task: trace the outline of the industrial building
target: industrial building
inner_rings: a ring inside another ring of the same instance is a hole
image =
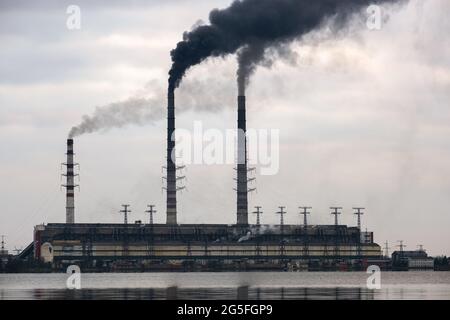
[[[430,270],[434,269],[434,258],[428,256],[428,254],[423,250],[419,250],[409,251],[401,250],[399,251],[394,251],[392,254],[392,261],[394,268],[400,269],[411,270]]]
[[[98,268],[108,270],[114,270],[129,267],[133,269],[173,269],[178,270],[201,269],[228,270],[257,268],[262,269],[283,269],[289,267],[310,269],[314,264],[321,266],[325,262],[329,264],[346,261],[354,264],[362,260],[376,259],[380,257],[380,247],[373,242],[361,243],[359,229],[354,227],[327,225],[305,227],[290,225],[279,226],[267,225],[241,227],[237,225],[209,225],[123,224],[50,224],[35,227],[35,258],[51,263],[57,270],[71,264],[77,264],[89,268]]]
[[[303,207],[304,221],[302,225],[285,225],[283,218],[285,212],[284,207],[280,207],[280,222],[277,226],[260,224],[259,207],[257,213],[257,223],[253,225],[249,224],[248,215],[248,177],[247,156],[245,96],[238,96],[237,128],[243,135],[238,138],[238,156],[236,186],[236,224],[177,224],[177,191],[181,189],[177,184],[183,177],[177,176],[178,167],[174,158],[175,143],[171,138],[175,130],[175,101],[174,92],[169,91],[168,96],[166,190],[166,224],[154,224],[152,217],[154,207],[150,205],[150,223],[144,225],[139,221],[130,225],[127,219],[128,205],[124,205],[124,224],[87,224],[75,223],[75,184],[74,139],[67,139],[66,185],[66,224],[51,224],[35,226],[33,243],[25,251],[33,254],[34,259],[51,265],[54,270],[62,270],[69,265],[76,264],[85,269],[108,271],[123,270],[252,270],[256,269],[273,270],[307,270],[333,268],[349,269],[366,265],[371,261],[381,260],[381,247],[373,241],[373,232],[361,232],[360,218],[363,208],[356,208],[358,217],[358,227],[350,227],[338,224],[338,216],[343,208],[331,207],[335,220],[334,225],[307,225],[308,207]]]

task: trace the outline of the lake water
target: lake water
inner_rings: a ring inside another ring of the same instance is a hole
[[[376,299],[441,299],[450,300],[450,272],[381,272],[381,289],[368,289],[366,283],[368,274],[361,272],[254,272],[200,273],[81,273],[81,290],[70,290],[66,288],[67,274],[0,274],[0,299],[141,299],[196,299],[248,299],[252,300],[267,299],[355,299],[359,300]]]

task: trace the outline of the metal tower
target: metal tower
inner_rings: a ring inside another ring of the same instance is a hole
[[[150,209],[145,211],[147,213],[149,213],[149,217],[150,231],[147,235],[147,245],[148,255],[151,256],[154,254],[154,241],[153,218],[153,214],[157,212],[154,208],[156,206],[152,205],[148,205],[146,206]]]
[[[275,213],[280,215],[280,229],[281,233],[280,250],[280,254],[283,255],[284,255],[285,251],[284,238],[284,215],[288,212],[284,211],[285,207],[286,206],[279,206],[280,211],[279,211]]]
[[[253,212],[253,214],[256,214],[256,224],[259,228],[260,224],[260,216],[264,213],[261,210],[262,207],[260,206],[255,206],[256,211]]]
[[[385,257],[388,258],[389,255],[389,251],[390,247],[388,245],[388,240],[387,242],[386,240],[384,249],[385,253]]]
[[[279,206],[280,211],[276,212],[276,214],[280,214],[280,223],[281,229],[283,229],[284,223],[284,215],[288,212],[284,211],[285,207],[286,206]]]
[[[334,210],[330,213],[335,216],[335,225],[337,228],[338,224],[338,215],[339,215],[342,213],[338,210],[342,210],[342,207],[330,207],[331,210]]]
[[[361,258],[362,249],[361,244],[361,215],[363,215],[362,209],[363,210],[366,208],[362,207],[353,207],[353,210],[355,210],[354,214],[357,215],[357,223],[359,234],[359,238],[357,244],[357,252],[358,258],[362,259]]]
[[[340,210],[342,210],[342,207],[330,207],[331,210],[334,210],[330,213],[335,216],[335,243],[334,254],[336,258],[339,256],[339,248],[338,223],[338,215],[342,214],[341,213]]]
[[[300,207],[298,208],[304,210],[299,213],[300,214],[304,216],[303,221],[303,225],[306,230],[307,224],[307,215],[311,213],[307,210],[310,209],[312,209],[312,207]]]
[[[306,207],[300,207],[298,208],[303,210],[298,214],[302,214],[304,216],[303,219],[304,240],[303,254],[305,257],[309,256],[309,241],[307,227],[308,223],[307,222],[307,215],[311,213],[307,210],[312,208],[313,207],[309,207],[305,206]]]
[[[400,251],[400,256],[403,257],[404,252],[404,248],[407,246],[403,243],[404,241],[403,240],[400,240],[396,241],[400,243],[399,244],[395,246],[398,247],[399,247]]]
[[[253,212],[253,214],[256,214],[256,224],[257,228],[256,245],[256,255],[259,256],[261,252],[260,243],[260,237],[259,239],[260,231],[260,216],[261,216],[263,212],[261,210],[262,207],[260,206],[255,206],[256,211]]]
[[[357,215],[357,225],[360,232],[361,232],[361,218],[360,216],[364,214],[362,211],[362,210],[366,209],[363,207],[353,207],[353,210],[355,210],[354,214]]]
[[[153,225],[153,214],[157,212],[158,211],[154,210],[155,205],[148,205],[146,206],[150,209],[145,211],[147,213],[149,213],[149,224],[152,225]]]
[[[130,205],[126,204],[122,204],[123,209],[118,212],[125,214],[124,215],[124,224],[127,224],[128,222],[128,213],[131,213],[131,210],[129,210]]]

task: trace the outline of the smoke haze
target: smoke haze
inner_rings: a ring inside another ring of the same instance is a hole
[[[369,0],[327,0],[312,2],[308,0],[236,0],[226,9],[213,9],[209,15],[209,25],[201,25],[189,32],[184,32],[183,41],[178,43],[175,49],[171,51],[172,67],[169,73],[169,90],[171,91],[178,87],[187,70],[191,67],[202,62],[209,57],[217,57],[235,53],[239,50],[238,57],[239,67],[238,74],[238,83],[240,94],[244,93],[245,86],[256,67],[264,58],[265,49],[292,41],[317,28],[328,18],[334,18],[334,27],[338,30],[345,25],[351,15],[372,3],[397,2],[393,0],[381,0],[377,1]]]
[[[130,98],[126,100],[112,103],[108,105],[97,107],[92,115],[84,115],[81,123],[70,130],[69,139],[86,133],[88,133],[115,128],[119,128],[131,123],[141,125],[151,123],[162,118],[163,112],[164,110],[162,101],[158,101],[157,99],[145,98]]]

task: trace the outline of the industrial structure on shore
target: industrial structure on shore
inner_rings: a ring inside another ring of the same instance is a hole
[[[223,224],[177,224],[177,191],[181,189],[176,183],[183,178],[176,175],[178,168],[174,156],[175,144],[172,138],[175,128],[175,100],[173,91],[168,92],[166,192],[166,224],[153,224],[153,206],[150,206],[150,222],[144,224],[140,221],[129,224],[127,219],[128,205],[124,206],[124,224],[89,224],[75,223],[75,210],[74,191],[77,186],[74,181],[76,162],[74,164],[73,139],[67,139],[66,185],[66,224],[51,224],[35,226],[33,244],[23,251],[22,256],[32,255],[35,260],[50,264],[54,270],[62,270],[69,265],[76,264],[85,269],[109,271],[116,270],[297,270],[359,269],[370,263],[383,263],[381,247],[373,241],[373,232],[361,232],[360,217],[363,208],[354,208],[358,217],[358,227],[350,227],[337,223],[342,207],[331,207],[335,220],[333,225],[308,225],[307,218],[310,207],[301,207],[304,218],[302,225],[284,225],[285,208],[280,206],[280,223],[276,225],[260,224],[261,207],[257,207],[256,216],[256,224],[249,224],[248,213],[248,179],[246,129],[246,115],[245,96],[238,96],[238,107],[237,126],[241,135],[238,139],[236,203],[236,223],[227,225]]]

